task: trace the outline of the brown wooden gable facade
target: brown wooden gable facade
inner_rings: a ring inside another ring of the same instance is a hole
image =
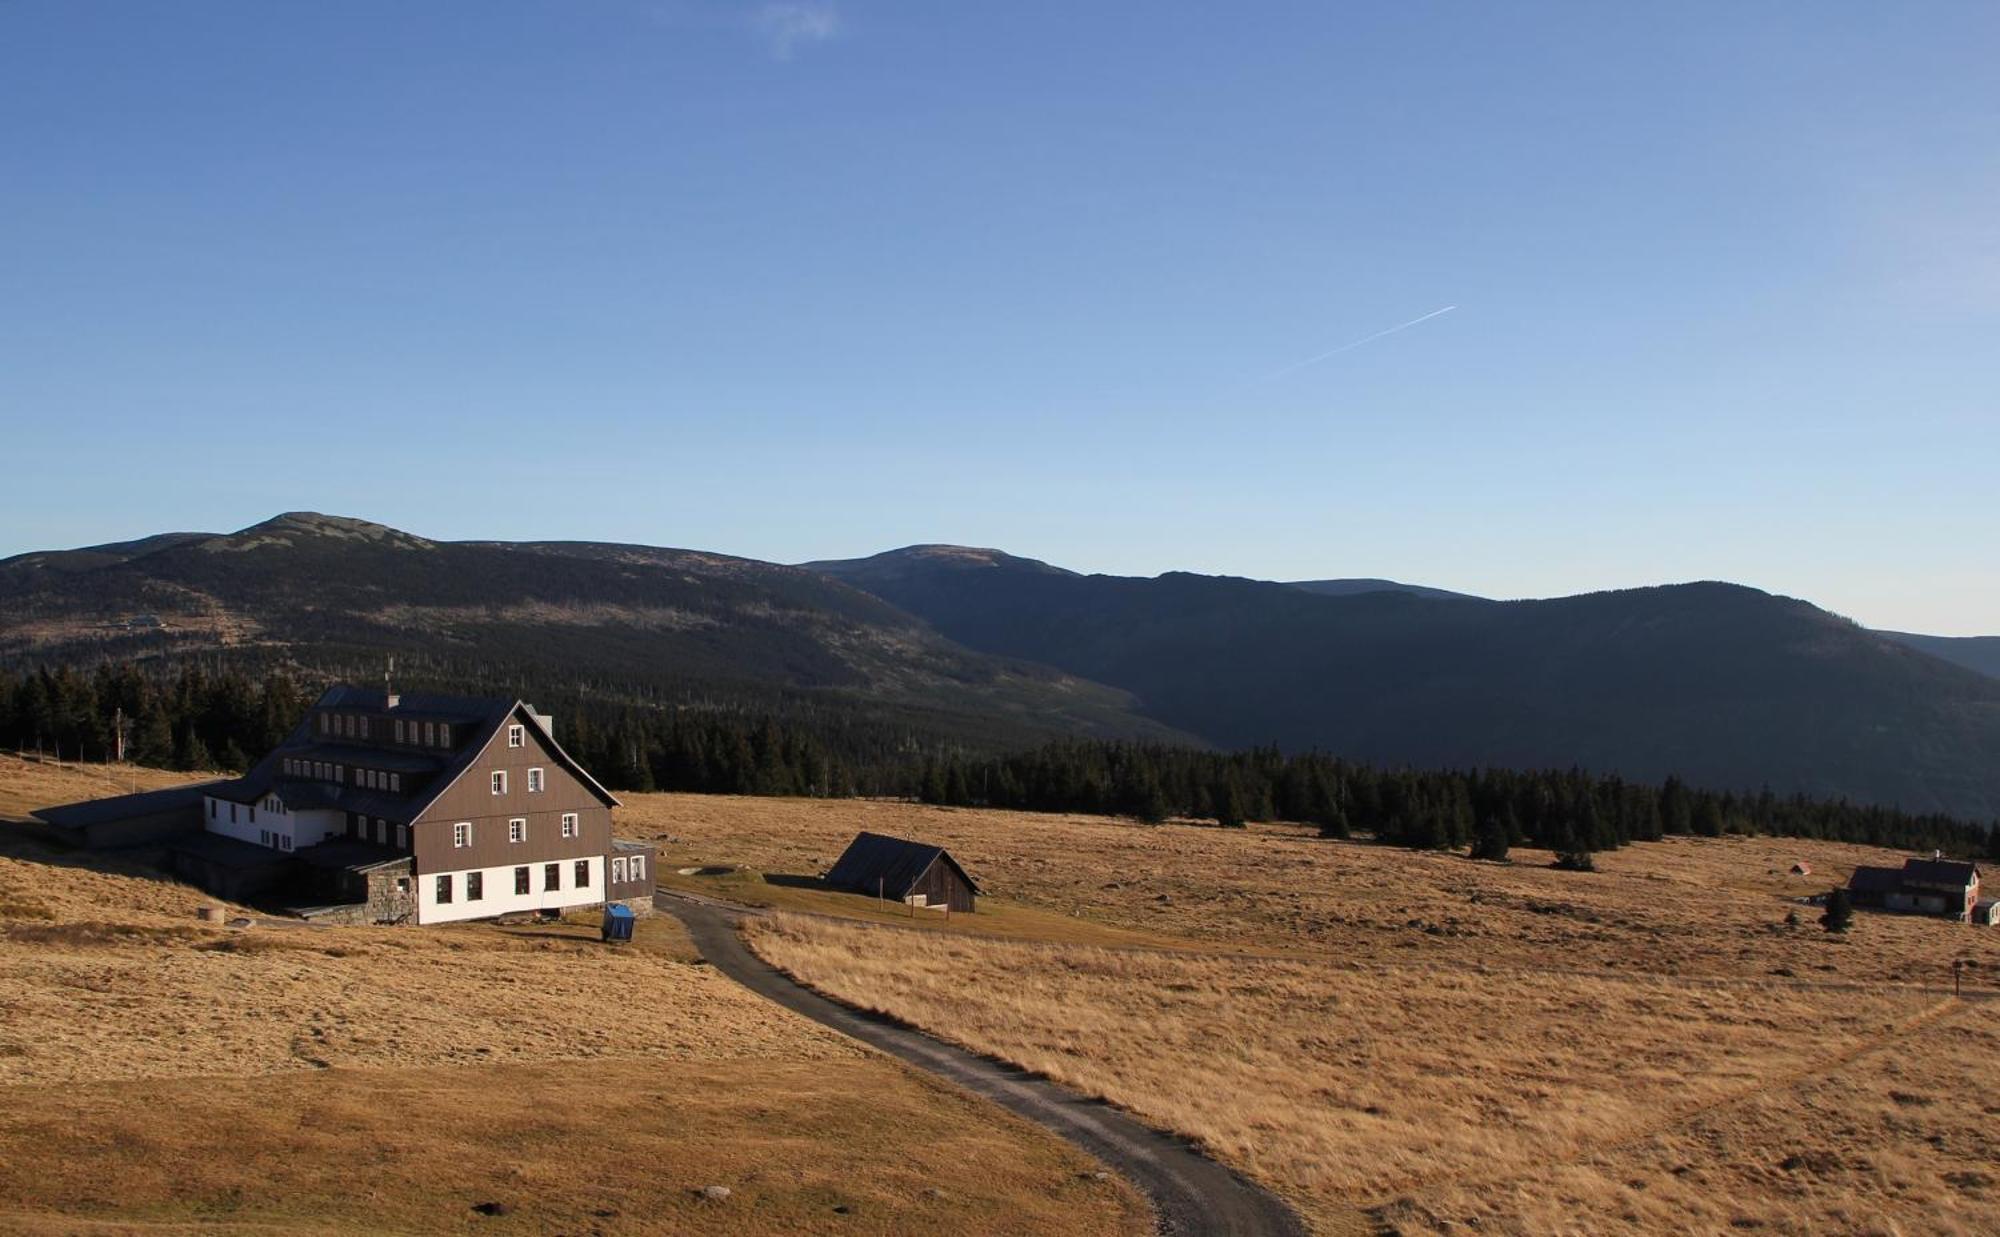
[[[484,739],[450,783],[440,789],[414,820],[411,839],[417,874],[605,856],[611,852],[613,797],[587,778],[524,707],[517,705]],[[575,836],[564,837],[561,817],[572,813],[577,818]],[[455,845],[458,824],[469,825],[467,844]],[[523,821],[524,841],[511,840],[511,825]],[[530,790],[532,770],[540,770],[542,790]],[[503,775],[504,791],[495,794],[494,774]]]

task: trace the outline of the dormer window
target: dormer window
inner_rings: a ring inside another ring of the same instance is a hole
[[[513,724],[508,727],[507,743],[509,748],[520,748],[524,746],[525,740],[524,726],[518,724]]]

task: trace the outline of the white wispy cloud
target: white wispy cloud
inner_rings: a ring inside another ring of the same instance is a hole
[[[1458,307],[1454,305],[1447,305],[1407,321],[1348,342],[1336,347],[1271,371],[1261,376],[1261,380],[1269,380],[1290,374],[1322,362],[1371,342],[1410,328],[1453,311]]]
[[[833,5],[825,0],[781,0],[759,6],[752,17],[752,27],[777,60],[791,60],[801,47],[824,42],[836,36],[840,28],[840,19]]]

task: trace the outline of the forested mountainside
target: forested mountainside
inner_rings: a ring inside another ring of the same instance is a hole
[[[800,568],[690,550],[582,542],[439,542],[358,520],[295,512],[229,535],[181,533],[0,561],[0,668],[134,664],[151,676],[193,664],[210,672],[376,681],[392,653],[407,684],[523,694],[627,732],[633,773],[679,742],[664,730],[674,718],[727,717],[738,731],[771,722],[796,751],[809,737],[849,768],[923,759],[977,760],[1072,736],[1239,750],[1268,745],[1394,768],[1572,768],[1659,784],[1672,775],[1715,790],[1807,795],[1985,820],[2000,814],[2000,681],[1794,600],[1724,583],[1687,584],[1537,601],[1501,602],[1394,587],[1356,591],[1173,573],[1150,579],[1084,575],[998,551],[934,545]]]
[[[1931,655],[1994,678],[2000,678],[2000,637],[1949,637],[1887,631],[1881,631],[1880,635]]]
[[[391,654],[410,679],[502,689],[513,684],[631,703],[824,718],[829,726],[863,725],[995,750],[1073,733],[1186,741],[1188,737],[1133,712],[1127,694],[1056,671],[964,649],[889,603],[811,571],[720,555],[652,547],[581,543],[437,542],[360,520],[294,512],[229,535],[173,534],[110,546],[24,555],[0,562],[0,666],[197,663],[254,675],[285,667],[307,678],[357,677],[376,682]]]
[[[1987,819],[2000,813],[2000,684],[1796,600],[1730,584],[1698,583],[1535,601],[1499,602],[1387,590],[1331,597],[1283,584],[1175,573],[1149,579],[1080,575],[991,552],[916,547],[883,555],[815,566],[930,621],[943,634],[974,649],[1048,664],[1132,692],[1148,715],[1229,749],[1270,743],[1291,750],[1316,748],[1357,760],[1424,767],[1583,768],[1657,782],[1673,774],[1715,789],[1773,789]]]

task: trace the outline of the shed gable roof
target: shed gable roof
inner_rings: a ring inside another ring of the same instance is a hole
[[[827,875],[827,883],[836,887],[903,897],[936,860],[943,859],[974,893],[979,893],[977,885],[943,847],[864,831],[856,836]]]
[[[1978,875],[1978,868],[1972,862],[1938,860],[1913,859],[1906,861],[1902,875],[1907,879],[1929,884],[1964,887],[1975,882]]]

